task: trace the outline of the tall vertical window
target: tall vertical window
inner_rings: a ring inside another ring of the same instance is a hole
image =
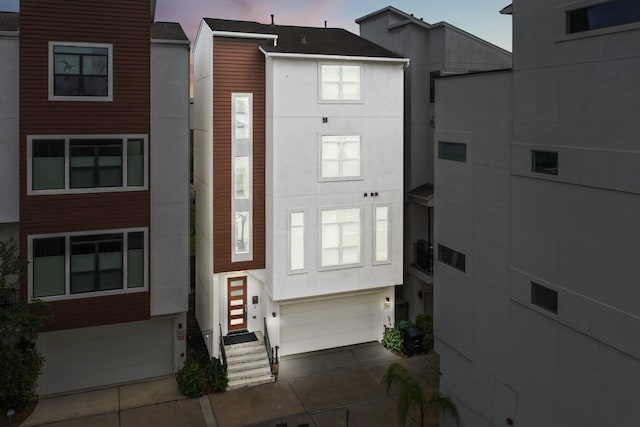
[[[360,137],[359,135],[340,136],[330,135],[323,135],[321,138],[321,178],[325,179],[356,178],[361,176],[360,166],[361,162]]]
[[[349,209],[327,210],[321,211],[321,267],[345,266],[350,265],[359,264],[361,259],[361,233],[360,208],[347,208]]]
[[[46,236],[29,236],[29,245],[32,256],[30,283],[30,293],[34,298],[55,299],[78,298],[87,294],[114,293],[122,293],[147,289],[147,259],[145,251],[146,241],[146,232],[140,229],[107,231],[99,234],[73,233],[64,235]]]
[[[374,233],[374,263],[387,263],[390,259],[390,230],[389,226],[390,222],[390,214],[388,206],[376,206],[374,209],[374,224],[375,228]]]
[[[289,212],[289,270],[292,272],[300,272],[305,270],[305,212]]]
[[[146,136],[96,135],[88,135],[81,137],[28,137],[28,146],[27,153],[30,158],[28,163],[30,184],[27,193],[57,193],[96,192],[145,189],[147,176]]]
[[[325,101],[331,100],[346,101],[360,100],[360,76],[361,74],[359,65],[321,65],[320,69],[321,79],[321,99]]]
[[[50,68],[49,100],[79,100],[108,101],[112,100],[112,44],[83,43],[49,42]]]
[[[252,192],[253,130],[253,93],[231,93],[231,162],[232,166],[231,175],[231,186],[232,243],[231,252],[232,262],[238,262],[251,261],[253,257],[252,248],[252,211],[253,207]]]

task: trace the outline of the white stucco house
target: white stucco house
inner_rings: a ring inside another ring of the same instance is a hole
[[[211,354],[218,355],[221,336],[239,330],[268,332],[273,346],[286,355],[382,339],[383,325],[394,319],[394,286],[402,283],[403,153],[403,78],[408,61],[347,31],[336,28],[312,28],[204,18],[194,46],[195,156],[194,177],[197,201],[197,319],[205,334]]]

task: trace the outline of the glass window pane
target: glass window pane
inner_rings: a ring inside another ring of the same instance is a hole
[[[339,249],[323,249],[321,257],[321,263],[322,267],[340,265],[339,258],[339,253],[340,253]]]
[[[235,179],[234,183],[235,193],[235,199],[247,199],[249,196],[249,158],[245,156],[240,157],[235,157],[235,163],[234,167],[235,171]]]
[[[128,275],[127,284],[128,282],[128,288],[140,287],[144,286],[144,250],[140,249],[130,249],[128,252],[127,262],[128,261],[127,271]]]
[[[389,245],[388,214],[388,207],[376,207],[376,227],[375,234],[376,232],[375,249],[375,260],[379,262],[389,260],[388,245]]]
[[[358,66],[343,66],[342,69],[342,78],[343,82],[352,82],[359,83],[360,79],[360,67]]]
[[[94,172],[93,168],[73,168],[70,172],[70,188],[89,188],[94,187]]]
[[[340,66],[334,65],[322,65],[321,69],[322,77],[322,82],[340,82]]]
[[[75,96],[79,94],[80,90],[80,76],[62,75],[56,75],[54,79],[54,95],[59,96]]]
[[[250,237],[250,229],[249,212],[236,212],[235,217],[235,248],[236,254],[244,254],[249,253]]]
[[[234,135],[235,139],[247,139],[251,137],[251,113],[250,97],[246,96],[234,96]]]
[[[322,178],[332,178],[340,176],[340,162],[337,160],[322,160]]]
[[[358,83],[343,83],[342,87],[343,91],[342,95],[342,99],[347,100],[357,100],[360,98],[359,91],[359,87],[360,87]]]
[[[80,74],[80,58],[78,55],[56,54],[54,59],[55,65],[55,74],[76,75]]]
[[[56,237],[57,238],[34,239],[33,244],[33,296],[37,298],[65,294],[65,237]]]
[[[134,140],[128,140],[127,145],[127,186],[144,186],[144,148],[143,140],[138,139]]]
[[[322,99],[332,100],[335,99],[339,99],[340,91],[340,83],[332,83],[324,82],[322,85]]]
[[[118,187],[122,186],[122,169],[118,167],[119,168],[110,167],[108,168],[104,167],[99,169],[99,180],[98,187]]]
[[[64,160],[64,140],[38,140],[32,142],[32,190],[57,189],[63,189],[65,185]]]
[[[290,252],[290,269],[293,270],[304,269],[304,259],[305,255],[304,246],[304,231],[303,227],[299,226],[300,227],[292,227],[291,231]]]
[[[107,56],[90,56],[86,55],[88,56],[83,56],[83,75],[96,75],[107,76]]]
[[[293,227],[300,226],[300,227],[304,226],[304,213],[302,212],[292,212],[290,216],[290,220],[292,228]]]
[[[342,165],[343,165],[341,177],[356,177],[360,176],[360,160],[346,160],[348,161],[343,161]]]
[[[351,247],[347,247],[343,248],[342,255],[342,260],[341,264],[356,264],[360,262],[360,248],[356,246]]]
[[[326,224],[322,226],[322,248],[336,248],[340,246],[340,227],[336,224]]]
[[[82,91],[81,95],[88,96],[108,96],[108,76],[83,76],[82,79]]]
[[[335,140],[335,138],[331,138],[323,137],[322,148],[322,158],[326,160],[328,159],[331,160],[335,159],[339,159],[340,155],[340,145]]]

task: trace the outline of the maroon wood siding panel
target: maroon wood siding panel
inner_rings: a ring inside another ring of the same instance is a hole
[[[265,268],[265,57],[258,49],[259,42],[255,40],[223,38],[215,37],[213,47],[213,178],[214,184],[213,195],[214,273],[242,270]],[[253,93],[253,222],[252,231],[253,261],[243,262],[232,262],[232,192],[231,97],[234,92]]]
[[[148,0],[77,1],[71,0],[22,0],[20,14],[20,233],[22,256],[27,257],[27,235],[149,226],[150,208],[149,191],[97,193],[89,194],[27,196],[27,135],[150,134],[150,10]],[[49,67],[49,41],[109,43],[113,44],[113,102],[48,101]],[[145,319],[149,318],[149,293],[78,299],[52,303],[56,320],[54,329],[73,328]],[[25,299],[28,291],[24,286],[21,293]],[[153,142],[151,134],[149,140],[150,152]]]

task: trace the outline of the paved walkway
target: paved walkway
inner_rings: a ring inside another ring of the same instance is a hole
[[[84,426],[111,427],[153,426],[158,427],[232,427],[248,425],[270,427],[282,422],[292,426],[307,423],[311,426],[345,426],[348,415],[350,427],[361,426],[396,426],[396,406],[393,395],[389,396],[380,381],[389,363],[399,361],[408,369],[427,391],[438,389],[438,367],[433,355],[402,358],[386,350],[377,342],[281,358],[278,382],[206,396],[196,399],[186,399],[179,392],[173,377],[44,399],[40,400],[34,412],[22,426],[76,427]],[[438,420],[430,420],[432,426]]]

